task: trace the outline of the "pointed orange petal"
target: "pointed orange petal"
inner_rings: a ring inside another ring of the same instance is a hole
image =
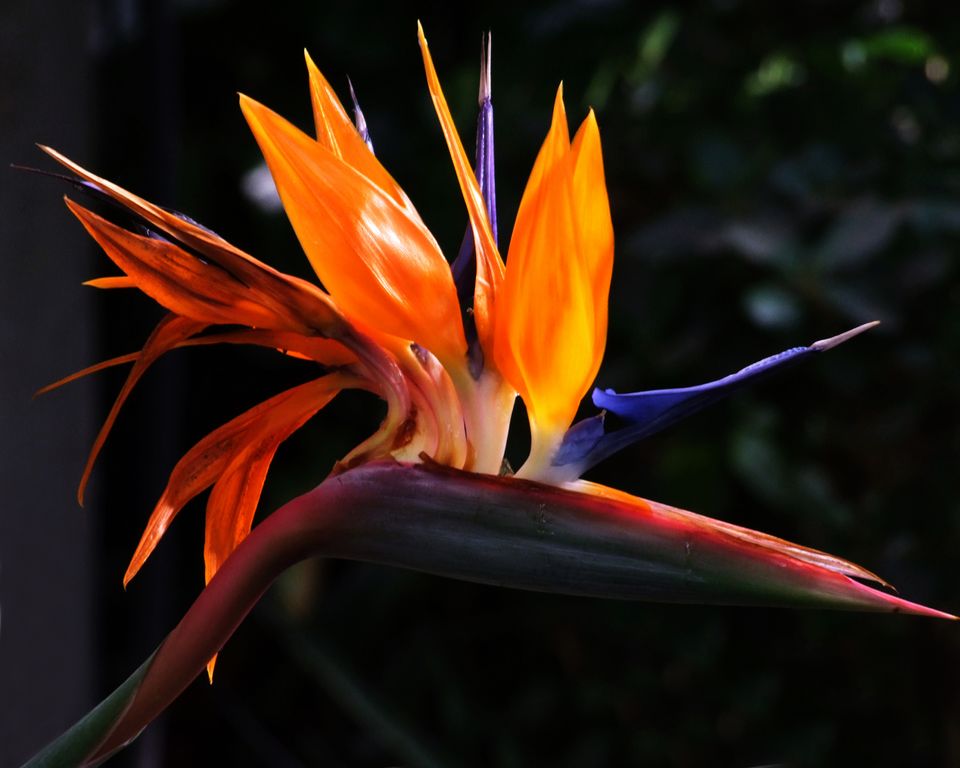
[[[207,435],[184,455],[172,471],[166,487],[153,511],[124,576],[124,587],[134,577],[152,552],[172,521],[186,503],[216,482],[235,453],[238,443],[254,421],[265,411],[278,402],[290,398],[292,391],[288,390],[244,413]]]
[[[138,286],[141,290],[163,306],[177,314],[210,324],[237,324],[287,328],[286,317],[280,316],[258,302],[257,295],[244,284],[222,269],[204,262],[168,241],[136,235],[111,223],[67,198],[67,205],[114,263],[122,269]],[[296,323],[295,330],[302,330],[302,323]]]
[[[223,562],[249,533],[269,467],[279,445],[328,403],[348,381],[345,377],[335,374],[312,381],[262,415],[249,438],[238,450],[215,484],[207,504],[205,546],[205,577],[207,584]]]
[[[138,351],[106,360],[70,374],[52,383],[46,385],[37,390],[34,395],[36,397],[46,394],[67,384],[87,376],[109,368],[137,361],[142,353]]]
[[[266,444],[275,438],[278,444],[327,403],[340,389],[358,384],[354,377],[336,372],[281,393],[239,415],[201,440],[177,463],[153,512],[124,576],[124,585],[128,584],[152,552],[172,521],[187,502],[222,478],[234,462],[253,446]],[[216,524],[217,543],[242,540],[249,528],[242,531],[244,516],[253,514],[253,509],[222,509],[225,491],[221,491],[215,506],[220,515],[241,515],[237,519]],[[211,517],[208,504],[208,535]],[[219,519],[216,512],[211,518],[215,521]],[[256,494],[259,498],[259,485]]]
[[[171,314],[161,320],[145,344],[114,403],[95,441],[88,458],[78,489],[78,501],[82,506],[85,489],[97,457],[125,401],[138,381],[155,360],[187,338],[203,330],[206,324]]]
[[[562,82],[558,87],[554,102],[550,128],[533,166],[521,202],[521,210],[525,205],[531,205],[534,197],[540,193],[545,176],[551,172],[566,156],[570,149],[569,131],[563,98],[563,87]]]
[[[391,198],[410,215],[419,217],[408,197],[379,161],[360,135],[328,82],[305,51],[305,56],[309,75],[312,103],[318,143],[363,175]]]
[[[284,327],[299,327],[307,331],[335,338],[343,332],[343,321],[341,315],[328,296],[317,287],[298,278],[281,273],[240,250],[209,230],[183,217],[170,212],[137,196],[117,185],[90,172],[51,148],[40,145],[41,149],[80,178],[94,184],[116,201],[158,229],[204,255],[206,259],[222,268],[253,291],[259,301],[278,316],[285,317]]]
[[[180,346],[186,347],[201,346],[223,343],[234,344],[248,344],[275,349],[283,354],[313,361],[325,366],[336,367],[351,365],[357,362],[357,355],[338,341],[315,336],[305,336],[294,332],[274,331],[259,329],[248,329],[200,336],[184,341]]]
[[[286,332],[251,329],[187,338],[176,344],[176,348],[211,345],[222,343],[257,345],[272,348],[284,354],[314,361],[326,366],[335,367],[351,365],[357,362],[356,355],[340,343],[334,340]],[[106,369],[120,365],[135,362],[140,358],[142,352],[138,351],[109,359],[77,371],[39,389],[33,396],[38,397],[79,379]]]
[[[562,100],[562,91],[558,91],[551,127],[535,163],[519,209],[510,246],[501,306],[498,311],[494,355],[498,367],[526,401],[534,431],[534,450],[543,447],[538,436],[549,434],[547,453],[570,424],[581,400],[596,375],[604,350],[607,320],[607,301],[612,263],[613,235],[605,189],[598,131],[592,113],[585,121],[571,146]]]
[[[276,439],[267,438],[259,444],[245,448],[231,463],[216,482],[208,500],[206,515],[204,548],[205,580],[207,584],[226,559],[249,533],[269,467],[284,436]]]
[[[504,278],[504,266],[491,231],[482,194],[454,123],[442,90],[422,27],[418,21],[418,35],[426,72],[429,89],[451,157],[468,213],[473,232],[477,259],[477,273],[473,311],[479,339],[484,349],[489,351],[492,347],[492,339],[498,291]]]
[[[586,262],[586,270],[590,278],[595,315],[594,320],[594,364],[588,378],[592,381],[595,377],[604,353],[607,333],[607,313],[614,254],[614,235],[605,180],[599,130],[592,108],[578,131],[572,146],[573,178],[572,182],[573,208],[578,214],[578,248]]]
[[[576,207],[574,167],[561,91],[557,92],[551,128],[535,163],[521,201],[510,245],[502,306],[498,313],[494,356],[501,371],[525,400],[535,428],[560,433],[571,423],[581,399],[596,375],[604,347],[596,345],[598,314],[591,267],[596,258],[584,252],[593,239],[583,244],[584,215]]]
[[[415,341],[446,361],[463,357],[466,345],[451,271],[432,236],[420,220],[413,218],[370,180],[276,114],[251,99],[241,96],[241,107],[270,168],[288,216],[315,271],[345,313],[354,320],[389,334]]]
[[[124,275],[122,276],[111,276],[92,279],[84,282],[83,286],[94,287],[100,289],[136,288],[136,283],[128,276]]]

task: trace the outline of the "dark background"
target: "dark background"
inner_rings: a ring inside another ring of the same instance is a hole
[[[776,4],[730,0],[643,4],[612,0],[484,4],[454,11],[451,4],[105,0],[81,3],[8,1],[1,12],[0,127],[4,161],[49,166],[31,142],[49,142],[88,167],[161,204],[179,208],[280,269],[309,277],[309,268],[284,217],[253,203],[242,182],[260,159],[236,105],[240,90],[310,127],[304,46],[344,97],[351,76],[382,160],[404,187],[448,254],[459,245],[466,217],[424,83],[415,22],[420,17],[464,139],[472,137],[481,32],[492,29],[502,245],[548,119],[555,87],[562,78],[572,124],[592,105],[599,114],[617,242],[608,351],[597,383],[622,389],[680,386],[716,378],[771,353],[880,318],[878,330],[626,452],[592,473],[592,479],[842,555],[882,574],[910,598],[956,612],[960,366],[960,19],[950,3],[877,1]],[[288,574],[221,653],[214,687],[199,680],[114,766],[541,766],[960,765],[960,635],[955,625],[908,617],[618,603],[513,592],[351,563],[311,562]],[[72,498],[88,446],[124,375],[116,370],[30,403],[32,390],[91,361],[139,348],[161,310],[133,292],[92,293],[78,282],[113,271],[60,204],[60,185],[9,171],[0,183],[2,210],[2,504],[0,508],[0,765],[16,765],[117,685],[157,644],[202,587],[202,501],[189,506],[126,593],[120,577],[170,468],[194,441],[252,404],[311,375],[306,367],[263,351],[213,348],[174,353],[157,365],[131,398],[98,465],[85,510]],[[262,500],[261,514],[317,484],[337,459],[375,427],[380,413],[364,396],[343,396],[280,450]],[[522,436],[510,449],[514,463],[523,458]]]

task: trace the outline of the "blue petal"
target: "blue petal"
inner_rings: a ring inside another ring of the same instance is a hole
[[[475,174],[487,209],[488,217],[494,241],[498,242],[498,233],[496,207],[494,141],[493,112],[491,93],[490,62],[490,39],[489,34],[481,52],[481,74],[479,96],[479,111],[477,125]],[[473,299],[475,274],[475,248],[472,227],[468,224],[459,252],[451,267],[462,305],[467,307]]]
[[[488,33],[481,51],[481,74],[479,96],[479,112],[477,125],[475,173],[486,207],[494,242],[498,243],[498,232],[496,206],[493,111],[491,93],[491,39]],[[471,315],[466,310],[473,304],[476,276],[476,254],[472,227],[468,224],[457,256],[451,265],[451,269],[460,305],[464,310],[464,324],[469,346],[470,369],[474,376],[478,377],[483,368],[483,354],[478,342]]]
[[[808,346],[796,347],[766,358],[723,378],[697,386],[619,394],[611,390],[593,390],[594,405],[618,417],[621,426],[608,431],[603,414],[580,422],[569,429],[553,462],[553,466],[571,465],[579,474],[608,456],[714,403],[746,385],[754,383],[774,372],[790,366],[819,352],[827,350],[875,326],[877,321],[860,326],[837,336],[816,342]]]
[[[374,148],[369,132],[366,121],[357,99],[352,82],[348,79],[348,84],[353,107],[355,127],[363,140],[372,153]]]

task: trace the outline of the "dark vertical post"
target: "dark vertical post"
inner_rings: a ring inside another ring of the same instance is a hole
[[[16,765],[69,725],[93,704],[93,603],[91,589],[95,514],[77,507],[74,496],[79,471],[92,438],[96,395],[88,382],[31,403],[33,390],[93,360],[95,327],[89,294],[78,285],[92,274],[88,248],[78,249],[75,226],[58,201],[62,192],[48,180],[17,173],[6,166],[12,162],[43,164],[34,141],[50,142],[73,155],[84,156],[89,148],[89,109],[92,67],[86,52],[90,8],[88,2],[58,0],[40,5],[30,0],[5,0],[0,6],[0,196],[0,612],[0,765]]]

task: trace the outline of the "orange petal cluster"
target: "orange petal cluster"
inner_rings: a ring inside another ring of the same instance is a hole
[[[388,414],[380,430],[345,458],[342,468],[389,454],[408,461],[423,455],[458,468],[498,470],[516,390],[526,399],[536,435],[563,433],[597,370],[603,349],[613,243],[596,122],[591,112],[571,144],[559,93],[551,129],[536,162],[520,207],[506,269],[493,236],[483,197],[443,94],[422,28],[419,37],[430,92],[468,213],[477,255],[473,314],[486,368],[476,380],[466,367],[466,338],[450,267],[407,195],[383,167],[310,57],[306,56],[316,133],[313,139],[256,101],[241,95],[241,107],[271,171],[288,217],[324,289],[270,268],[188,218],[159,207],[87,171],[51,149],[43,149],[93,188],[146,224],[146,235],[122,227],[69,200],[68,206],[123,274],[88,281],[99,289],[137,287],[169,311],[139,353],[113,358],[50,385],[44,391],[111,365],[134,365],[93,447],[79,489],[81,498],[94,462],[130,391],[157,357],[174,348],[219,343],[257,344],[322,365],[323,375],[252,408],[202,439],[174,468],[125,575],[125,584],[137,573],[184,504],[209,487],[204,553],[207,582],[249,531],[266,475],[278,445],[344,388],[365,388],[388,400]]]
[[[253,409],[211,434],[180,461],[145,531],[125,577],[125,584],[136,573],[184,502],[211,485],[215,486],[209,502],[205,542],[206,580],[211,579],[221,563],[249,531],[267,469],[278,445],[347,385],[385,393],[384,384],[365,377],[358,353],[368,352],[362,345],[351,351],[351,327],[331,300],[318,287],[273,270],[191,221],[145,201],[83,169],[51,150],[46,150],[78,175],[164,234],[146,236],[126,230],[68,199],[66,204],[124,275],[89,281],[95,288],[137,287],[169,310],[139,352],[110,359],[45,387],[41,393],[98,370],[125,363],[134,364],[93,445],[78,488],[81,503],[94,464],[128,396],[141,377],[158,358],[173,348],[221,343],[240,343],[264,346],[332,368],[357,368],[357,373],[336,372],[277,397]],[[210,326],[240,325],[242,329],[203,334]]]

